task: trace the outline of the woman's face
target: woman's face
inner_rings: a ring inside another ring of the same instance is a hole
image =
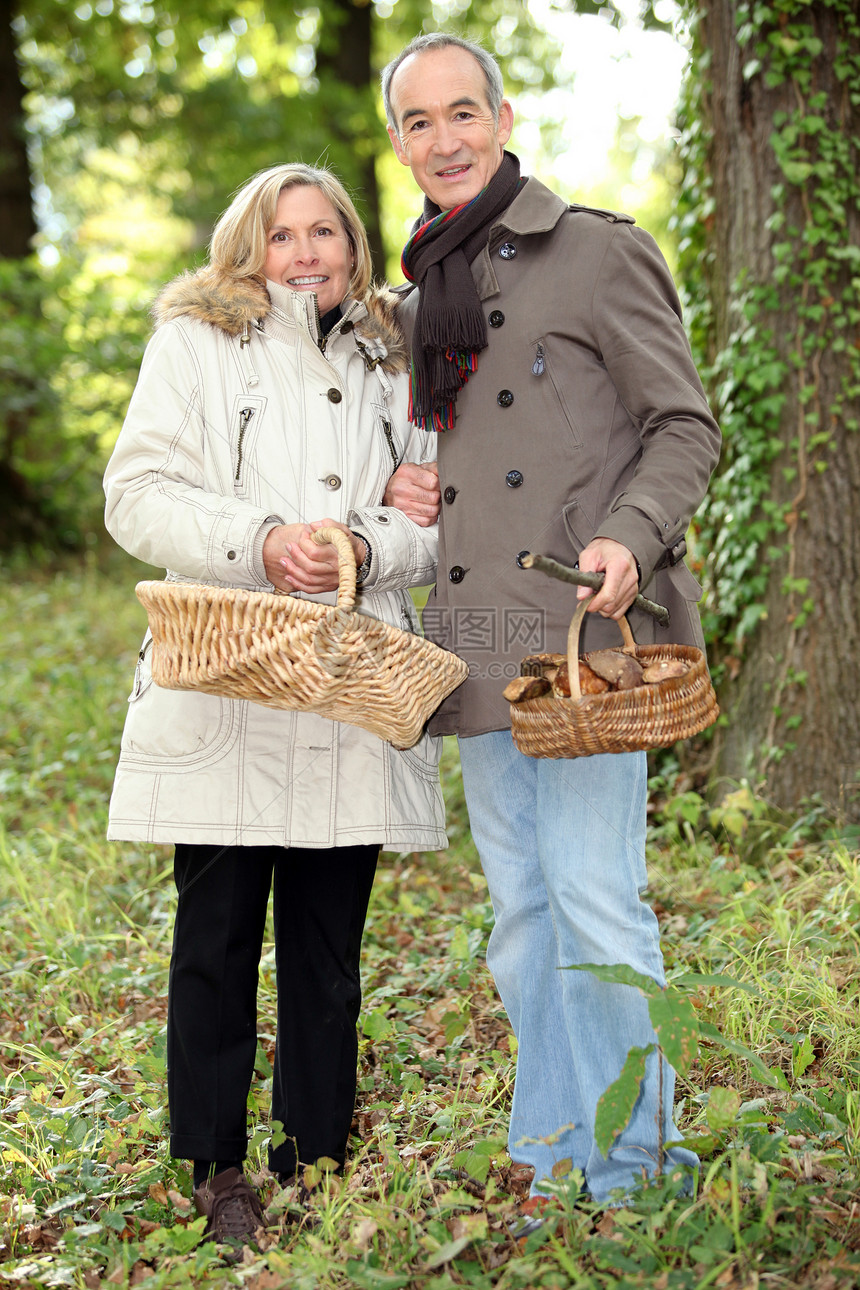
[[[351,248],[339,215],[323,192],[316,187],[303,185],[284,190],[280,193],[273,226],[267,230],[267,252],[263,270],[267,278],[294,291],[316,293],[321,315],[343,302],[347,294],[353,259]]]

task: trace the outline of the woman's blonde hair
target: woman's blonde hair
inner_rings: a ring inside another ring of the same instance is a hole
[[[330,170],[293,163],[271,168],[256,175],[241,188],[215,226],[210,245],[210,260],[213,266],[235,278],[262,277],[267,251],[267,233],[274,224],[279,196],[284,190],[301,187],[314,187],[321,191],[337,212],[350,246],[354,261],[347,294],[362,300],[370,284],[372,272],[370,251],[365,229],[345,188]]]

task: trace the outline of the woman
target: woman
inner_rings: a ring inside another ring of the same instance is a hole
[[[109,838],[174,844],[178,898],[168,996],[168,1085],[171,1153],[194,1161],[194,1201],[216,1240],[242,1241],[263,1222],[259,1199],[241,1172],[247,1144],[246,1105],[256,1052],[256,988],[269,892],[273,883],[278,1007],[272,1102],[271,1170],[286,1184],[303,1165],[325,1156],[343,1164],[355,1098],[360,944],[379,849],[432,849],[447,845],[438,774],[438,742],[425,735],[416,747],[403,752],[352,725],[198,693],[163,690],[151,683],[149,634],[139,656],[111,805]],[[371,290],[367,237],[348,195],[330,172],[288,164],[259,175],[242,188],[214,229],[209,265],[170,284],[155,305],[156,330],[105,478],[107,527],[118,543],[142,561],[167,567],[169,579],[292,593],[333,604],[338,581],[335,549],[310,540],[323,521],[349,532],[358,568],[358,610],[412,631],[414,617],[406,587],[433,581],[437,533],[380,504],[387,480],[404,456],[423,461],[435,455],[432,438],[408,425],[406,351],[387,296]]]

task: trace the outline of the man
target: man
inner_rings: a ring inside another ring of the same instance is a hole
[[[496,916],[487,958],[519,1044],[509,1139],[511,1157],[534,1167],[533,1196],[545,1193],[547,1179],[579,1170],[594,1201],[617,1200],[657,1167],[659,1078],[656,1052],[651,1055],[632,1118],[604,1159],[593,1140],[597,1100],[620,1073],[629,1048],[655,1042],[644,997],[630,987],[601,983],[590,973],[561,970],[575,963],[625,963],[661,983],[665,982],[656,918],[640,897],[645,885],[646,757],[641,753],[560,760],[527,758],[513,745],[503,687],[527,652],[563,650],[575,601],[589,593],[521,568],[521,556],[531,550],[606,576],[588,609],[581,650],[621,643],[617,619],[628,611],[640,585],[672,611],[669,631],[635,609],[628,615],[638,643],[666,640],[703,645],[697,607],[699,588],[682,561],[686,529],[718,458],[720,439],[691,357],[671,276],[653,240],[626,216],[568,205],[533,178],[522,179],[516,157],[504,150],[514,123],[496,62],[478,46],[440,33],[417,37],[384,71],[382,84],[392,146],[425,195],[423,221],[404,250],[404,269],[419,289],[408,294],[402,310],[413,329],[412,420],[439,429],[438,474],[409,463],[395,477],[385,498],[429,524],[442,497],[438,580],[425,612],[425,632],[470,661],[471,675],[434,718],[436,732],[458,734],[466,802]],[[672,1121],[674,1072],[663,1064],[663,1142],[679,1137]],[[676,1145],[667,1151],[667,1165],[696,1165],[695,1155]]]

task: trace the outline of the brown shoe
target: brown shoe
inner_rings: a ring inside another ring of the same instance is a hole
[[[257,1228],[265,1228],[266,1224],[258,1196],[239,1169],[233,1167],[219,1173],[194,1190],[193,1199],[198,1214],[207,1218],[207,1233],[217,1242],[238,1247],[251,1241]]]

